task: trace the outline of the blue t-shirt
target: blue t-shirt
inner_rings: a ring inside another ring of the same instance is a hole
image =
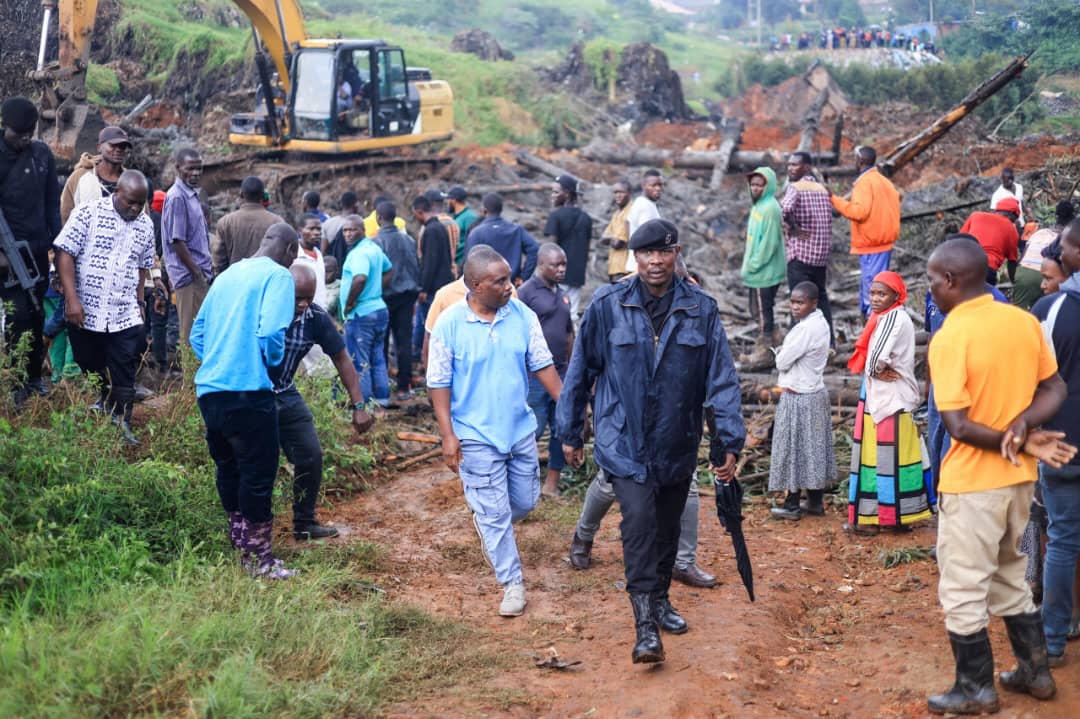
[[[451,388],[451,416],[454,432],[458,439],[479,441],[507,454],[514,444],[535,432],[537,425],[535,417],[527,402],[529,373],[543,369],[553,364],[537,315],[518,299],[512,299],[497,311],[491,324],[478,317],[465,301],[450,306],[439,317],[431,334],[427,370],[427,386],[432,389]]]
[[[270,390],[272,385],[267,368],[280,364],[283,358],[285,334],[293,318],[295,305],[295,291],[293,279],[289,271],[268,257],[257,257],[243,260],[231,266],[213,283],[193,323],[189,341],[196,356],[202,363],[195,375],[197,396],[215,392],[232,392]]]
[[[364,238],[347,254],[342,272],[340,306],[345,320],[358,318],[387,307],[382,295],[382,274],[392,268],[391,262],[385,253],[369,238]],[[344,310],[354,277],[363,276],[367,278],[363,289],[358,297],[352,312],[345,316]]]

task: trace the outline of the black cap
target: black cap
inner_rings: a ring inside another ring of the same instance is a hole
[[[678,230],[674,224],[665,219],[651,219],[639,227],[631,236],[627,247],[632,250],[663,249],[679,245]]]
[[[464,187],[460,186],[453,186],[446,193],[447,198],[460,202],[466,201],[467,197],[467,193]]]
[[[35,128],[39,115],[36,107],[33,102],[24,97],[14,97],[4,100],[0,109],[0,124],[18,134],[30,132]]]
[[[424,193],[424,197],[428,199],[432,203],[441,203],[446,199],[447,195],[438,189],[429,189]]]

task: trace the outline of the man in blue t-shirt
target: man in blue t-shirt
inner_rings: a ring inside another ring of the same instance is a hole
[[[345,343],[332,318],[321,306],[313,303],[317,281],[315,272],[307,265],[293,265],[290,269],[295,286],[295,315],[285,335],[284,357],[281,364],[269,370],[276,401],[280,446],[294,467],[293,532],[295,539],[320,539],[338,536],[337,528],[320,525],[316,519],[315,509],[321,486],[323,454],[311,412],[294,384],[294,376],[304,357],[317,344],[332,361],[349,396],[352,407],[352,423],[358,435],[372,427],[373,419],[365,410],[358,376],[345,347]]]
[[[229,519],[230,538],[234,547],[241,551],[242,565],[253,575],[285,580],[295,573],[273,557],[271,543],[273,529],[272,496],[278,465],[278,426],[275,400],[268,369],[282,363],[285,333],[293,317],[294,284],[287,268],[296,259],[299,239],[294,228],[282,222],[269,227],[255,256],[230,266],[209,290],[192,325],[189,344],[201,364],[194,377],[199,408],[205,422],[208,451],[215,462],[218,494]]]
[[[463,272],[468,293],[464,302],[453,304],[439,317],[430,336],[426,381],[442,439],[443,458],[447,465],[461,476],[465,497],[482,544],[483,553],[505,591],[498,613],[509,618],[522,615],[526,604],[521,561],[516,547],[512,523],[524,517],[535,505],[540,493],[538,455],[535,437],[536,420],[527,402],[529,372],[533,372],[552,398],[557,399],[562,388],[537,315],[519,300],[511,298],[511,267],[492,247],[471,248]]]
[[[390,397],[389,377],[384,347],[389,324],[389,312],[382,293],[390,284],[393,273],[391,261],[372,239],[365,237],[359,241],[346,257],[342,270],[341,295],[342,318],[345,323],[345,340],[356,370],[359,375],[364,402],[373,401],[384,407],[389,405]]]

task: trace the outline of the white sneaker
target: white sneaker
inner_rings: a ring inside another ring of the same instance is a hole
[[[524,612],[527,601],[525,597],[525,590],[523,582],[508,584],[505,589],[504,596],[499,608],[499,615],[506,617],[514,617],[521,616]]]

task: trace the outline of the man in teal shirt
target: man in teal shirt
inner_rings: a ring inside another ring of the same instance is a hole
[[[447,191],[447,200],[452,216],[460,231],[454,258],[455,263],[458,268],[462,268],[464,264],[466,240],[468,233],[480,218],[467,204],[467,193],[464,187],[454,186]]]
[[[218,493],[229,520],[230,538],[234,547],[241,551],[243,566],[253,575],[283,580],[295,573],[273,557],[271,546],[273,527],[272,494],[278,467],[278,428],[276,403],[268,368],[282,363],[286,331],[292,320],[295,301],[293,278],[287,269],[298,255],[298,237],[294,228],[282,222],[269,227],[255,256],[230,266],[210,289],[192,325],[190,344],[201,365],[195,375],[197,401],[206,426],[206,439],[211,457],[215,460]]]
[[[389,405],[390,393],[389,377],[384,347],[389,325],[389,312],[383,297],[383,290],[389,285],[393,273],[391,261],[372,239],[364,236],[347,255],[342,270],[341,295],[346,345],[360,379],[364,403],[374,400],[376,404],[385,407]]]

